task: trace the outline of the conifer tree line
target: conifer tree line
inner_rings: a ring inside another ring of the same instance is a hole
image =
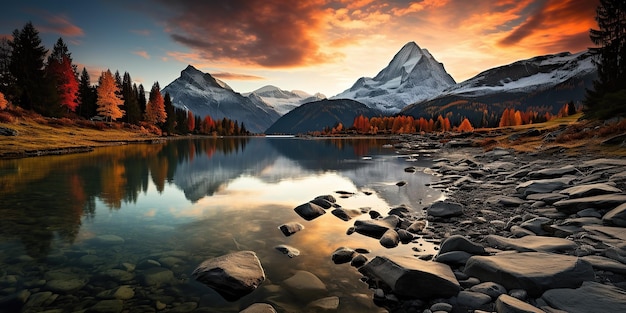
[[[122,76],[117,70],[114,74],[109,70],[103,71],[96,84],[92,84],[86,67],[79,72],[63,39],[59,38],[50,52],[43,46],[37,30],[29,21],[23,28],[14,30],[12,39],[0,38],[0,109],[4,109],[9,104],[33,111],[47,117],[64,117],[77,119],[81,118],[114,122],[114,121],[143,126],[155,126],[163,132],[170,134],[186,134],[190,133],[220,135],[249,135],[244,125],[226,118],[216,121],[208,116],[203,119],[195,116],[190,112],[174,108],[169,94],[162,95],[159,83],[155,82],[150,89],[148,99],[143,85],[133,83],[130,74],[126,71]]]

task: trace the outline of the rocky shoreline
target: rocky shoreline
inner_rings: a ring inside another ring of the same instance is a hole
[[[359,269],[375,292],[373,301],[393,312],[611,312],[626,311],[626,186],[626,159],[603,158],[595,155],[568,155],[562,151],[538,153],[523,153],[497,148],[488,152],[455,142],[457,146],[443,144],[437,151],[432,169],[440,179],[430,186],[449,192],[447,199],[424,208],[428,223],[425,228],[414,234],[414,238],[426,238],[441,242],[437,256],[416,254],[405,258],[377,257]],[[416,154],[435,144],[422,137],[406,137],[395,147],[400,154]],[[388,216],[397,215],[399,220],[391,229],[399,233],[420,219],[410,214],[401,215],[391,210]]]

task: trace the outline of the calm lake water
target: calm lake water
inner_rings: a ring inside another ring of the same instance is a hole
[[[378,240],[357,234],[345,234],[355,220],[346,222],[329,213],[311,221],[305,221],[293,211],[295,207],[321,195],[333,195],[343,208],[369,207],[385,215],[391,207],[404,203],[417,211],[441,197],[439,192],[425,186],[434,178],[422,172],[406,173],[404,167],[428,168],[429,158],[417,158],[411,162],[395,153],[395,149],[382,147],[390,141],[378,139],[211,138],[173,140],[160,144],[131,145],[99,148],[91,153],[0,161],[0,297],[24,298],[33,311],[53,309],[69,312],[101,306],[122,304],[124,309],[148,312],[164,308],[185,312],[195,309],[204,312],[237,312],[255,302],[271,302],[279,312],[306,311],[303,299],[286,288],[282,282],[301,270],[313,273],[327,286],[327,297],[338,296],[340,312],[378,312],[382,310],[372,303],[372,294],[356,269],[347,264],[335,265],[330,256],[337,247],[364,248],[371,250],[368,258],[387,254],[415,255],[414,248],[433,249],[426,244],[414,243],[389,249],[380,246]],[[211,289],[189,278],[191,273],[203,260],[240,250],[252,250],[258,255],[267,277],[261,287],[237,301],[228,302]],[[306,228],[288,238],[277,227],[288,222],[299,222]],[[292,259],[274,248],[280,244],[291,245],[302,253]],[[121,286],[125,286],[123,301],[105,301]],[[354,193],[344,199],[337,191]],[[406,186],[398,187],[395,182],[406,181]],[[357,219],[370,219],[365,213]],[[16,302],[8,301],[4,309]]]

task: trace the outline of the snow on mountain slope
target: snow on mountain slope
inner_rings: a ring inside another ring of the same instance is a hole
[[[442,64],[436,61],[432,55],[426,49],[422,49],[414,42],[409,42],[394,56],[390,63],[373,78],[360,77],[351,88],[331,98],[340,99],[344,98],[356,100],[387,113],[396,113],[409,104],[429,99],[437,96],[446,88],[455,85],[455,81],[445,70]]]
[[[225,117],[239,122],[243,122],[247,129],[255,133],[262,133],[281,116],[273,108],[260,99],[246,97],[234,91],[225,83],[207,73],[203,73],[190,65],[181,72],[181,76],[162,89],[162,94],[169,93],[174,106],[191,111],[194,115],[202,117],[209,115],[214,119],[221,119]]]
[[[441,96],[453,94],[471,96],[479,96],[487,94],[503,92],[531,92],[538,89],[546,89],[557,85],[575,77],[581,77],[595,72],[596,68],[592,60],[592,54],[587,51],[574,54],[567,52],[551,55],[540,56],[525,60],[518,61],[507,65],[487,70],[474,77],[449,88],[444,91]]]
[[[297,90],[291,91],[286,91],[274,86],[269,85],[260,88],[250,93],[244,94],[246,96],[250,97],[254,94],[272,107],[281,115],[283,115],[304,103],[316,101],[327,98],[323,94],[317,93],[315,95],[311,95],[305,92]]]

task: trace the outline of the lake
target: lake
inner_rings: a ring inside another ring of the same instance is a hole
[[[288,137],[264,138],[231,138],[179,139],[153,144],[138,144],[98,148],[90,153],[8,160],[0,160],[0,290],[0,310],[12,310],[69,312],[87,309],[114,312],[120,308],[134,312],[152,312],[165,309],[181,312],[238,312],[256,301],[270,303],[280,312],[306,311],[307,301],[281,283],[299,271],[307,271],[318,277],[327,288],[326,297],[339,297],[339,312],[385,312],[372,302],[373,291],[363,282],[357,269],[347,264],[334,264],[330,256],[337,247],[366,248],[371,251],[366,257],[395,254],[410,256],[434,248],[426,242],[415,242],[390,249],[383,248],[376,239],[358,234],[346,235],[354,220],[344,221],[329,213],[310,221],[304,220],[292,209],[321,195],[333,195],[341,207],[353,209],[370,208],[384,215],[394,206],[405,204],[417,212],[443,195],[427,186],[434,177],[423,172],[432,163],[428,157],[397,155],[387,139],[309,139]],[[191,278],[191,272],[204,260],[240,250],[250,250],[256,253],[265,271],[266,279],[257,290],[236,301],[226,301],[215,291]],[[306,228],[291,236],[285,236],[277,227],[288,222],[299,222]],[[300,254],[292,258],[274,248],[281,243],[299,249]],[[418,167],[414,174],[403,171],[408,166]],[[370,219],[368,213],[354,219]],[[399,181],[407,182],[405,186],[396,186]]]

